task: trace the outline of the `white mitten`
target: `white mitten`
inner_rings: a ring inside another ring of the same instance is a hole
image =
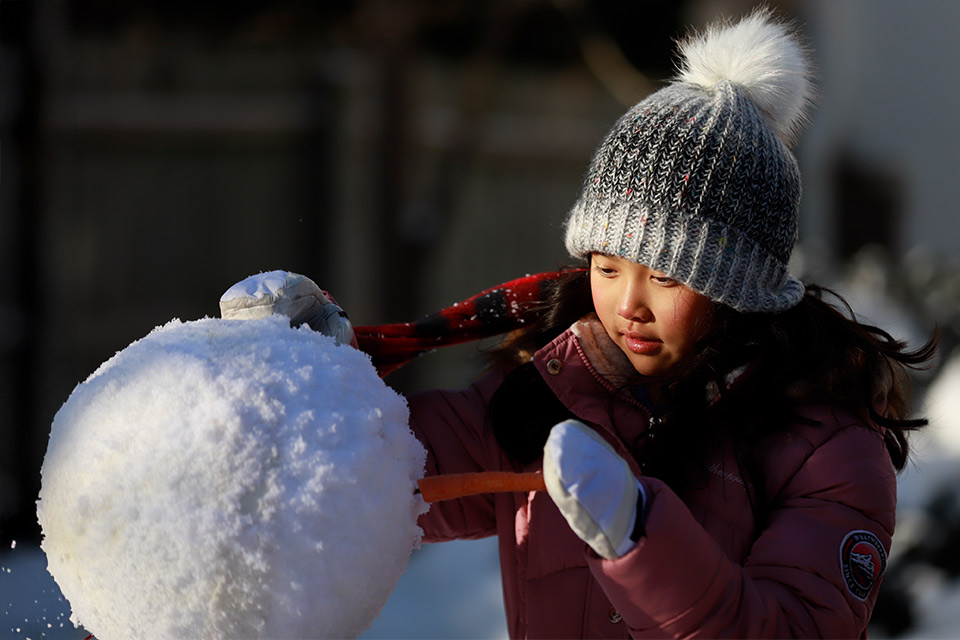
[[[306,324],[312,329],[334,338],[338,344],[355,344],[353,328],[344,311],[334,302],[310,279],[304,276],[284,271],[271,271],[251,276],[230,287],[220,299],[221,317],[225,319],[255,319],[277,314],[288,316],[293,327]]]
[[[642,534],[646,500],[645,491],[633,474],[627,462],[596,432],[579,421],[567,420],[553,427],[544,448],[543,473],[548,492],[574,531],[599,555],[608,559],[619,558],[633,548]]]

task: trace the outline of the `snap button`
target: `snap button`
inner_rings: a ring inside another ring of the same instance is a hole
[[[561,361],[557,359],[552,359],[547,362],[546,368],[551,375],[555,375],[559,374],[563,366]]]
[[[621,622],[622,618],[621,614],[617,611],[615,607],[611,606],[609,610],[608,615],[610,622],[615,624]]]

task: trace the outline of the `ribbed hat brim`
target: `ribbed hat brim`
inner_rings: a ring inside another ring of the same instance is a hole
[[[701,294],[743,312],[774,312],[787,309],[799,303],[805,291],[803,284],[788,273],[784,264],[740,231],[717,220],[678,212],[666,213],[637,202],[628,202],[609,208],[601,201],[580,199],[572,210],[566,224],[565,243],[570,255],[581,258],[596,252],[628,259],[664,273]]]

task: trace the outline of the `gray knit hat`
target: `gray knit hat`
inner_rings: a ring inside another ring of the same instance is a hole
[[[769,12],[759,10],[735,25],[717,25],[680,45],[684,61],[677,79],[630,109],[613,127],[594,155],[583,189],[566,222],[566,246],[571,255],[582,258],[594,252],[623,257],[662,272],[710,298],[741,311],[778,311],[794,306],[803,298],[804,286],[787,272],[787,264],[796,239],[801,185],[797,163],[789,148],[802,125],[810,96],[809,69],[800,43],[786,26],[771,19]]]

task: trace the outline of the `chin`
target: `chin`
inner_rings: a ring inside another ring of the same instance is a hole
[[[635,370],[641,375],[647,377],[656,377],[664,375],[668,370],[669,368],[661,366],[658,364],[647,362],[638,362],[631,357],[631,362]]]
[[[634,354],[627,352],[628,358],[636,372],[643,376],[651,378],[664,377],[673,371],[676,365],[676,362],[664,362],[662,357],[659,358]]]

